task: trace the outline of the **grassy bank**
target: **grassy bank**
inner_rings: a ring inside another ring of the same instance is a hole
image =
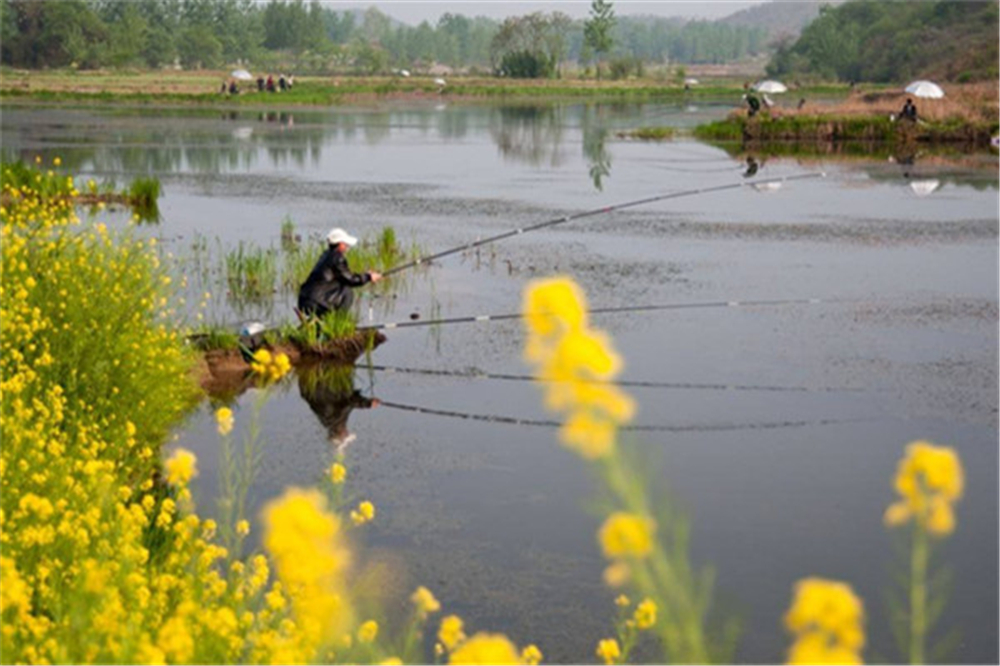
[[[70,103],[93,104],[120,102],[135,104],[182,104],[224,106],[327,106],[381,98],[475,100],[511,100],[586,99],[623,101],[673,100],[730,97],[736,100],[742,91],[743,79],[721,79],[685,90],[681,84],[660,79],[631,79],[618,81],[585,79],[530,80],[464,76],[449,77],[443,87],[432,77],[353,76],[297,77],[293,89],[274,93],[258,92],[252,82],[241,83],[241,94],[232,95],[219,93],[221,82],[227,78],[227,72],[78,72],[74,71],[32,72],[6,70],[0,84],[0,94],[7,103]],[[833,85],[813,87],[800,91],[811,96],[847,94],[847,86]]]
[[[965,143],[986,147],[997,130],[997,123],[964,120],[955,118],[939,121],[921,121],[916,123],[892,120],[887,116],[790,115],[778,117],[760,116],[753,118],[738,116],[700,126],[693,131],[696,137],[705,140],[775,142],[876,142],[897,143],[917,141],[939,143]]]

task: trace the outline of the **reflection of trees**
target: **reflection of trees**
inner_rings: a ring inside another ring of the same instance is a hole
[[[498,107],[490,117],[490,133],[504,157],[508,157],[534,165],[546,163],[556,167],[563,161],[560,149],[564,124],[564,107],[549,105],[539,106],[520,105]]]
[[[603,178],[610,175],[611,163],[611,156],[605,145],[606,140],[610,131],[601,105],[586,105],[583,110],[582,120],[583,152],[589,167],[589,174],[594,186],[598,190],[603,190]]]

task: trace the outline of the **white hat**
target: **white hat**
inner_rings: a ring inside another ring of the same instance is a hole
[[[342,242],[347,244],[350,248],[357,243],[358,239],[349,234],[341,228],[334,228],[328,233],[327,238],[328,243],[332,245],[338,244]]]

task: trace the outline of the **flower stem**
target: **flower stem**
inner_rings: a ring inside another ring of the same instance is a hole
[[[927,626],[926,610],[928,551],[928,538],[925,526],[918,519],[914,526],[911,556],[910,606],[910,664],[925,664],[925,652],[924,648]]]

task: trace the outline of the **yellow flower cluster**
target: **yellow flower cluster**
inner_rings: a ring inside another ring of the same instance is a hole
[[[234,418],[232,410],[227,407],[220,407],[215,413],[218,433],[223,436],[229,434],[232,430],[234,426]]]
[[[253,359],[251,362],[251,368],[254,373],[258,375],[266,382],[274,382],[279,380],[290,371],[291,365],[288,356],[283,353],[272,354],[268,349],[260,349],[253,354]]]
[[[162,465],[158,451],[171,427],[199,396],[190,373],[194,362],[180,336],[165,325],[170,320],[168,278],[152,243],[114,234],[101,225],[80,225],[69,202],[74,193],[71,181],[55,174],[20,174],[5,168],[0,219],[2,226],[0,273],[0,428],[4,434],[0,457],[0,613],[3,619],[0,647],[5,663],[198,663],[299,662],[312,660],[316,654],[284,649],[304,645],[280,582],[268,589],[269,565],[262,555],[244,564],[212,541],[215,525],[191,513],[188,484],[198,468],[194,454],[180,449]]]
[[[621,656],[621,650],[617,639],[609,638],[611,639],[603,639],[599,641],[596,651],[596,656],[603,660],[604,664],[609,665],[614,664]]]
[[[277,575],[291,602],[292,609],[299,626],[298,632],[283,632],[268,637],[268,641],[299,657],[290,661],[295,662],[321,651],[350,626],[353,613],[344,585],[346,572],[350,562],[350,554],[344,542],[339,518],[327,510],[325,498],[318,491],[293,488],[266,506],[263,512],[265,528],[264,543],[273,558]]]
[[[363,501],[358,504],[357,509],[350,511],[350,517],[354,525],[359,526],[374,520],[376,512],[373,504],[369,501]]]
[[[331,481],[336,485],[338,485],[344,482],[346,478],[347,472],[346,468],[340,463],[333,463],[329,470],[329,476]]]
[[[785,617],[785,625],[796,637],[788,656],[788,664],[863,664],[860,653],[865,644],[863,604],[848,584],[817,578],[801,579],[796,585],[792,605]]]
[[[642,558],[648,555],[653,549],[653,537],[656,527],[655,522],[650,518],[622,512],[615,512],[610,515],[601,526],[598,533],[598,539],[605,557],[609,559]]]
[[[441,607],[439,602],[430,590],[423,586],[419,586],[411,596],[411,600],[414,605],[417,615],[420,620],[424,619],[430,614],[439,611]]]
[[[604,458],[612,453],[619,426],[631,420],[635,411],[634,401],[610,382],[619,373],[622,363],[606,335],[589,327],[585,299],[582,290],[567,276],[532,282],[525,291],[523,307],[524,319],[528,334],[525,356],[537,369],[537,377],[546,384],[545,404],[548,408],[566,413],[566,419],[560,430],[560,440],[569,448],[589,460]]]
[[[539,648],[533,644],[526,645],[519,653],[515,644],[504,635],[479,632],[470,638],[466,636],[462,619],[456,615],[450,615],[442,618],[437,635],[438,642],[435,646],[435,653],[439,657],[446,652],[450,653],[448,657],[448,664],[527,664],[533,666],[541,662],[543,655]],[[414,600],[419,610],[428,599],[421,594],[421,601]]]
[[[905,458],[900,460],[894,482],[895,489],[902,499],[889,506],[885,512],[884,521],[888,526],[896,526],[915,519],[920,527],[937,536],[945,536],[953,531],[955,523],[953,505],[962,495],[964,484],[963,469],[959,458],[954,449],[923,441],[915,441],[907,446]]]

